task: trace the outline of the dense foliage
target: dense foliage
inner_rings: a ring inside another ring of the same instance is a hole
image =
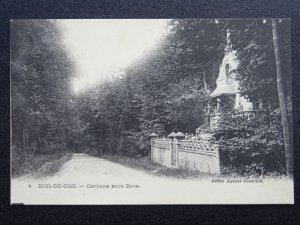
[[[221,161],[225,169],[233,170],[238,173],[261,174],[265,172],[271,172],[286,173],[286,164],[284,155],[284,151],[281,116],[279,107],[276,71],[276,64],[274,54],[271,20],[265,19],[259,20],[247,20],[229,21],[226,28],[230,28],[233,48],[237,50],[240,62],[237,72],[237,79],[240,83],[240,90],[242,95],[254,103],[256,109],[263,109],[263,114],[252,118],[236,116],[232,118],[230,115],[224,115],[215,136],[220,146],[223,158]],[[280,54],[282,62],[282,69],[284,76],[283,80],[289,111],[291,110],[291,104],[290,100],[291,94],[290,45],[290,26],[288,20],[279,20],[278,25],[279,35],[278,39],[280,47]],[[291,118],[289,115],[289,126],[291,129]],[[259,102],[263,103],[259,108]]]
[[[13,158],[17,164],[22,164],[27,154],[62,150],[72,141],[70,138],[75,130],[74,127],[73,106],[72,97],[70,93],[70,83],[72,76],[72,64],[70,59],[63,46],[60,31],[55,21],[48,20],[43,22],[36,20],[17,20],[12,22],[11,31],[11,95],[12,102],[11,104],[12,110],[12,138]]]
[[[246,116],[239,113],[231,112],[222,115],[218,128],[215,131],[214,135],[219,144],[221,164],[224,173],[233,174],[231,173],[240,174],[254,175],[271,174],[284,174],[286,170],[285,167],[285,158],[283,144],[283,139],[281,119],[279,111],[274,111],[267,120],[267,117],[266,111],[263,111],[251,116]],[[272,120],[271,125],[267,122]]]
[[[229,21],[227,26],[231,31],[232,35],[231,36],[233,48],[237,50],[240,63],[237,73],[238,74],[237,78],[240,82],[241,88],[241,94],[248,97],[253,102],[261,100],[266,108],[275,109],[279,107],[277,84],[276,83],[276,66],[273,43],[271,19],[259,19],[257,20],[237,20]],[[282,70],[284,74],[285,91],[287,96],[291,96],[291,73],[290,34],[290,21],[286,19],[287,20],[280,20],[278,24],[278,29],[281,60]]]
[[[204,122],[204,109],[208,96],[209,90],[214,88],[219,64],[224,52],[224,32],[219,32],[224,29],[224,24],[215,20],[172,20],[169,24],[167,37],[153,50],[149,52],[138,62],[126,70],[123,76],[108,81],[94,89],[87,91],[80,97],[81,113],[81,118],[86,126],[84,137],[89,138],[88,142],[100,147],[104,151],[108,151],[114,154],[123,154],[133,156],[149,154],[149,134],[154,131],[160,136],[167,135],[173,131],[194,132],[197,127]]]

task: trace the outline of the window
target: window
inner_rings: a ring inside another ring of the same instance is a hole
[[[232,77],[230,75],[230,70],[228,62],[225,66],[225,70],[226,84],[232,84]]]

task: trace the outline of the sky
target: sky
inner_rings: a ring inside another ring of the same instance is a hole
[[[141,19],[137,20],[131,19],[122,20],[110,19],[101,19],[97,20],[62,20],[64,41],[69,52],[71,54],[76,65],[76,77],[73,81],[73,90],[77,93],[102,81],[109,76],[121,74],[125,68],[129,66],[143,56],[145,52],[155,47],[163,38],[166,34],[166,30],[167,20],[153,20]]]

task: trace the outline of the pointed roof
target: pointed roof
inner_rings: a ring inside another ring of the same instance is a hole
[[[176,138],[182,138],[186,136],[182,133],[180,131],[179,133],[178,131],[175,135]]]
[[[157,137],[158,135],[156,133],[152,132],[149,136],[150,137]]]
[[[234,86],[232,85],[222,84],[224,85],[218,85],[216,89],[210,94],[210,97],[216,97],[222,95],[231,95],[236,94],[236,91]]]
[[[222,62],[220,66],[218,77],[216,81],[217,86],[213,92],[210,95],[211,98],[220,96],[221,95],[233,95],[237,93],[237,87],[235,82],[235,71],[237,67],[238,63],[237,55],[236,54],[236,50],[232,49],[231,34],[231,32],[228,28],[227,32],[226,43],[226,47],[224,56]],[[226,69],[227,64],[228,65],[228,69],[226,71]],[[232,79],[229,83],[229,78]]]
[[[175,137],[176,133],[173,132],[169,134],[168,137],[171,138]]]

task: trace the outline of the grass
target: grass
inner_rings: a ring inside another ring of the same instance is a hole
[[[69,161],[71,159],[71,155],[70,154],[66,154],[68,155],[65,155],[60,158],[53,161],[51,161],[45,164],[37,170],[37,172],[33,174],[33,175],[37,177],[46,176],[51,176],[58,172],[61,168],[65,162]]]
[[[24,160],[21,160],[20,156],[19,156],[15,154],[12,155],[12,177],[14,178],[26,175],[35,176],[50,176],[58,172],[64,163],[71,159],[71,155],[63,152],[58,152],[38,154],[27,154]]]
[[[157,176],[163,176],[176,178],[181,179],[201,178],[212,177],[213,175],[195,170],[191,170],[175,168],[170,168],[154,162],[150,161],[149,157],[134,158],[126,157],[128,156],[112,155],[104,155],[101,157],[107,160],[121,164],[128,167],[144,171],[153,174]]]
[[[254,179],[275,180],[273,179],[280,180],[285,180],[287,179],[285,175],[277,175],[267,174],[263,176],[251,175],[240,175],[235,173],[229,174],[211,174],[203,172],[196,170],[189,170],[182,168],[170,168],[154,162],[150,161],[149,157],[131,158],[126,156],[114,155],[103,155],[102,158],[114,162],[121,164],[128,167],[144,171],[150,173],[154,175],[159,176],[171,177],[181,179],[224,179],[222,180],[231,179]]]

